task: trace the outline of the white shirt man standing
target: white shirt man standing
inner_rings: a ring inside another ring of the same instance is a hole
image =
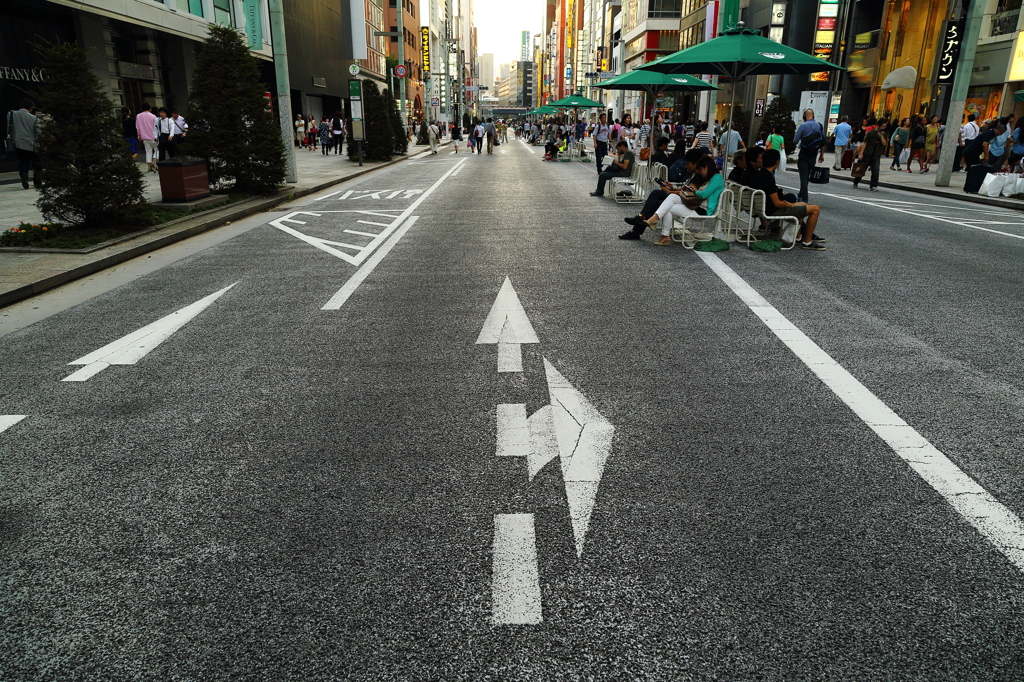
[[[9,111],[7,134],[14,143],[18,162],[19,174],[24,189],[29,189],[28,175],[30,166],[33,171],[33,185],[38,189],[41,185],[41,162],[37,150],[36,141],[39,128],[39,120],[34,113],[34,104],[31,100],[26,98],[20,102],[20,109]]]

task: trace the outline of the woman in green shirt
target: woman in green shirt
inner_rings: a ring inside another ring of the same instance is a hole
[[[670,214],[675,218],[683,218],[689,216],[714,215],[717,210],[719,198],[725,186],[724,182],[716,163],[709,157],[705,156],[696,163],[697,178],[702,181],[698,190],[694,185],[690,186],[699,198],[703,200],[704,207],[693,209],[686,206],[678,193],[670,193],[655,213],[646,222],[650,228],[662,221],[661,236],[654,244],[663,246],[671,244],[670,233],[673,221],[664,219]]]
[[[786,167],[786,161],[785,142],[781,133],[783,129],[781,125],[775,125],[773,132],[767,139],[765,148],[779,151],[781,157],[779,170],[785,171]]]

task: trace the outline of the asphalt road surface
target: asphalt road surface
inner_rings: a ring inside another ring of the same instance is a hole
[[[761,254],[738,247],[713,256],[616,238],[636,208],[593,197],[594,167],[580,163],[541,163],[542,151],[513,140],[488,156],[443,153],[391,167],[0,311],[0,680],[1024,680],[1024,403],[1021,288],[1024,215],[885,189],[875,195],[838,182],[815,188],[828,250]]]

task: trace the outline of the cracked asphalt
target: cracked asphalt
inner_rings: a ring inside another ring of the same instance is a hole
[[[616,239],[637,207],[591,197],[596,170],[589,163],[541,163],[542,150],[511,141],[490,157],[442,154],[391,167],[124,265],[111,278],[96,277],[0,310],[0,414],[26,417],[0,434],[0,681],[230,680],[1024,680],[1024,584],[1021,569],[966,521],[800,361],[698,257],[680,247]],[[1024,362],[1020,297],[1024,220],[1009,210],[970,218],[954,200],[836,184],[814,187],[827,252],[756,253],[736,246],[719,257],[826,352],[1013,513],[1024,516]],[[495,457],[496,404],[524,402],[530,415],[550,402],[543,366],[545,357],[616,429],[581,558],[576,555],[560,467],[553,461],[529,483],[523,458]],[[491,624],[493,519],[499,513],[534,513],[543,620],[538,626]],[[270,224],[289,215],[305,223],[283,223],[314,239],[363,246],[375,234],[423,194],[351,200],[384,189],[425,190],[416,221],[338,311],[320,309],[362,267]],[[232,289],[133,365],[111,366],[84,383],[64,382],[73,361],[237,281]],[[495,346],[474,344],[505,277],[509,277],[541,343],[522,346],[523,373],[497,373]]]

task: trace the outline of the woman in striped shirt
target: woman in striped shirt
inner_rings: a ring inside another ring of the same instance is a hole
[[[712,134],[708,132],[708,126],[706,122],[702,122],[700,125],[700,132],[695,137],[691,148],[705,148],[710,155],[712,153],[714,139]]]

